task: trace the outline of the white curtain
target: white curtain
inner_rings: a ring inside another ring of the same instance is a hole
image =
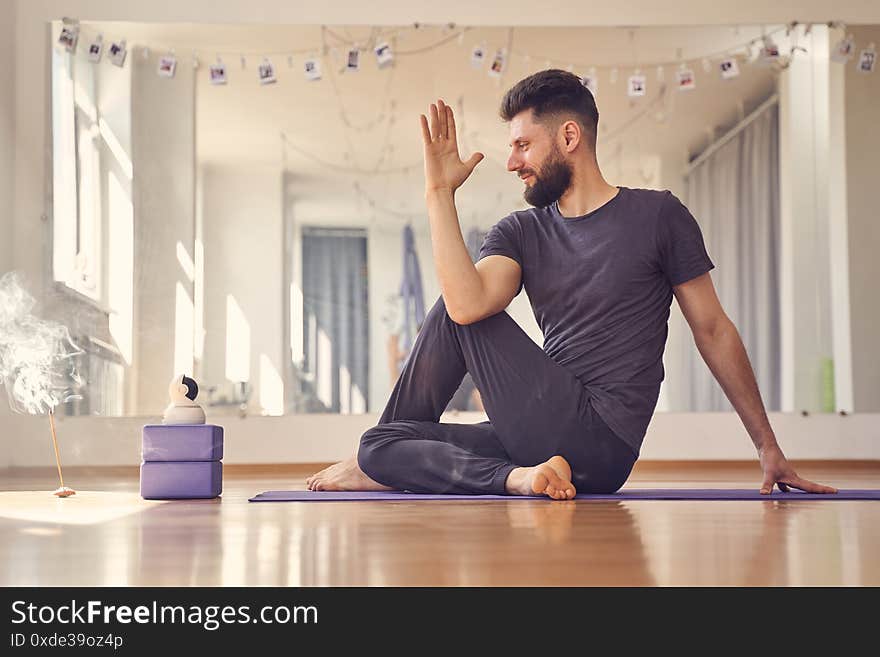
[[[765,406],[769,410],[779,410],[781,398],[779,279],[779,190],[778,103],[774,101],[690,172],[686,179],[686,204],[702,229],[708,253],[716,266],[711,275],[723,308],[738,329],[752,365]],[[681,369],[674,375],[679,410],[696,411],[734,411],[733,407],[696,348],[690,329],[686,325],[678,334],[684,342],[678,351],[682,356]]]

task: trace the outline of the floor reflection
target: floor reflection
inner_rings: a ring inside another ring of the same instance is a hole
[[[82,491],[74,504],[45,492],[0,492],[0,585],[311,586],[341,585],[468,586],[501,585],[674,586],[877,585],[880,581],[880,505],[864,502],[734,502],[676,501],[566,502],[532,501],[248,503],[247,498],[260,490],[283,487],[284,482],[228,482],[222,499],[166,502],[145,502],[133,491]]]

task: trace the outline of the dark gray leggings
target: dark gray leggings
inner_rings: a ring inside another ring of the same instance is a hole
[[[457,324],[448,316],[442,295],[427,314],[378,424],[362,434],[357,459],[362,470],[375,481],[395,489],[429,493],[504,494],[506,478],[515,467],[535,465],[560,454],[571,464],[573,483],[579,493],[609,493],[620,489],[630,474],[638,455],[621,439],[615,435],[593,409],[585,388],[573,374],[550,358],[505,311],[468,325]],[[467,371],[471,374],[490,420],[474,424],[438,422]]]

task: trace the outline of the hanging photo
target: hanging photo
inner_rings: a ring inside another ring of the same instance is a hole
[[[124,40],[117,43],[115,42],[111,43],[109,50],[109,58],[111,63],[119,67],[123,67],[125,60],[127,51],[126,48],[126,41]]]
[[[580,78],[582,85],[586,87],[591,93],[595,100],[596,94],[597,96],[598,81],[596,77],[588,74]]]
[[[499,49],[494,56],[492,63],[488,72],[491,77],[499,78],[504,70],[506,55],[504,49]]]
[[[485,61],[486,56],[485,47],[482,45],[476,45],[472,51],[471,56],[471,64],[474,69],[478,69],[482,67]]]
[[[219,61],[217,63],[210,66],[209,73],[210,83],[216,85],[223,85],[227,84],[227,74],[225,65]]]
[[[276,83],[275,69],[270,60],[264,59],[262,63],[259,65],[258,70],[259,80],[262,85]]]
[[[855,52],[855,42],[852,35],[848,35],[836,44],[832,52],[831,59],[838,62],[845,62],[852,58]]]
[[[175,74],[177,60],[174,55],[169,54],[164,56],[160,57],[157,72],[160,77],[172,78]]]
[[[677,73],[677,82],[679,91],[687,91],[695,89],[695,76],[692,69],[682,68]]]
[[[321,70],[320,61],[316,58],[306,59],[304,63],[304,72],[307,79],[311,81],[316,81],[321,79]]]
[[[89,45],[88,56],[89,61],[96,63],[100,61],[103,50],[103,40],[102,35],[98,35],[96,39]]]
[[[719,65],[722,79],[729,79],[737,77],[740,73],[737,62],[735,58],[728,58],[721,61]]]
[[[390,46],[387,42],[383,42],[375,48],[375,54],[377,59],[377,63],[380,68],[390,65],[393,59],[393,54]]]
[[[633,75],[628,78],[628,96],[633,97],[638,97],[646,95],[646,76],[638,74],[637,75]]]
[[[357,72],[359,69],[359,58],[360,50],[356,48],[353,48],[348,51],[348,55],[347,60],[345,71],[348,72]]]
[[[873,72],[876,60],[876,53],[873,42],[869,47],[861,51],[858,64],[858,70],[863,73],[871,73]]]
[[[64,26],[59,36],[58,43],[64,46],[65,50],[71,53],[75,52],[79,34],[79,26]]]

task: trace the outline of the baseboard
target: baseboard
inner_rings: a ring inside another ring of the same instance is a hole
[[[224,426],[224,465],[311,464],[337,462],[355,454],[361,434],[378,422],[378,415],[303,414],[279,417],[209,417],[209,422]],[[661,413],[654,414],[642,446],[639,462],[662,461],[756,461],[757,452],[736,413]],[[828,414],[770,413],[769,418],[779,443],[789,460],[880,460],[880,413]],[[102,418],[90,416],[65,418],[59,416],[56,423],[62,466],[138,465],[141,461],[140,444],[143,424],[156,423],[160,418]],[[0,432],[6,459],[0,466],[15,467],[54,465],[55,460],[48,423],[45,417],[13,415],[0,417]],[[484,413],[463,412],[441,416],[441,422],[476,423],[488,419]]]

